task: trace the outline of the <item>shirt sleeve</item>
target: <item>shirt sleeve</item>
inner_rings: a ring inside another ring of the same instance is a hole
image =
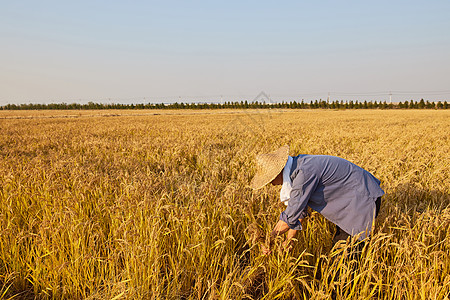
[[[313,175],[306,175],[301,169],[293,181],[292,189],[290,194],[290,198],[286,210],[281,213],[280,219],[288,224],[289,228],[295,230],[301,230],[302,228],[301,224],[299,220],[305,216],[308,202],[311,196],[314,192],[318,184],[318,180],[317,176]]]

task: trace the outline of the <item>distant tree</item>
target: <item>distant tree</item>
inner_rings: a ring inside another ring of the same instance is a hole
[[[423,98],[422,98],[419,103],[418,106],[419,109],[421,109],[425,108],[426,104],[425,106],[425,102]]]
[[[321,100],[319,103],[319,108],[323,108],[322,109],[326,108],[326,102]]]

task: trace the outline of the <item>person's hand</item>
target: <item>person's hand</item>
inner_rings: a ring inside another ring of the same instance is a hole
[[[264,255],[270,255],[272,252],[270,248],[271,247],[263,244],[261,246],[261,253]]]
[[[282,244],[282,249],[287,252],[290,252],[292,249],[293,248],[292,241],[291,239],[286,239]]]

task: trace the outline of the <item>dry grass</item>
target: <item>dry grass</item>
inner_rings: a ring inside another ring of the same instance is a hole
[[[0,298],[16,298],[161,299],[238,299],[242,298],[287,299],[297,298],[328,299],[333,294],[339,299],[448,299],[450,287],[450,213],[449,150],[450,113],[445,111],[312,111],[209,111],[193,114],[178,112],[137,112],[132,115],[127,111],[89,112],[65,118],[63,112],[39,112],[1,113],[0,125]],[[258,240],[264,239],[276,221],[284,206],[277,201],[277,188],[269,187],[254,194],[246,187],[254,172],[253,158],[257,152],[273,150],[283,144],[291,144],[291,153],[327,154],[343,157],[365,168],[381,179],[386,193],[374,236],[365,246],[359,262],[338,253],[352,250],[351,246],[329,251],[334,228],[318,214],[312,214],[292,253],[278,251],[269,256],[260,256]]]

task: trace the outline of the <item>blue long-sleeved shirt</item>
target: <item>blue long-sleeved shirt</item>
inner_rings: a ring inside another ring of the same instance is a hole
[[[301,230],[301,224],[298,219],[302,217],[307,206],[320,213],[327,219],[337,225],[349,234],[353,235],[363,232],[361,239],[365,237],[365,232],[370,232],[375,211],[375,202],[377,198],[382,196],[384,192],[380,187],[380,181],[367,171],[344,159],[338,157],[322,155],[297,155],[293,160],[290,177],[292,181],[292,189],[286,210],[280,214],[280,219],[287,223],[291,229]]]

